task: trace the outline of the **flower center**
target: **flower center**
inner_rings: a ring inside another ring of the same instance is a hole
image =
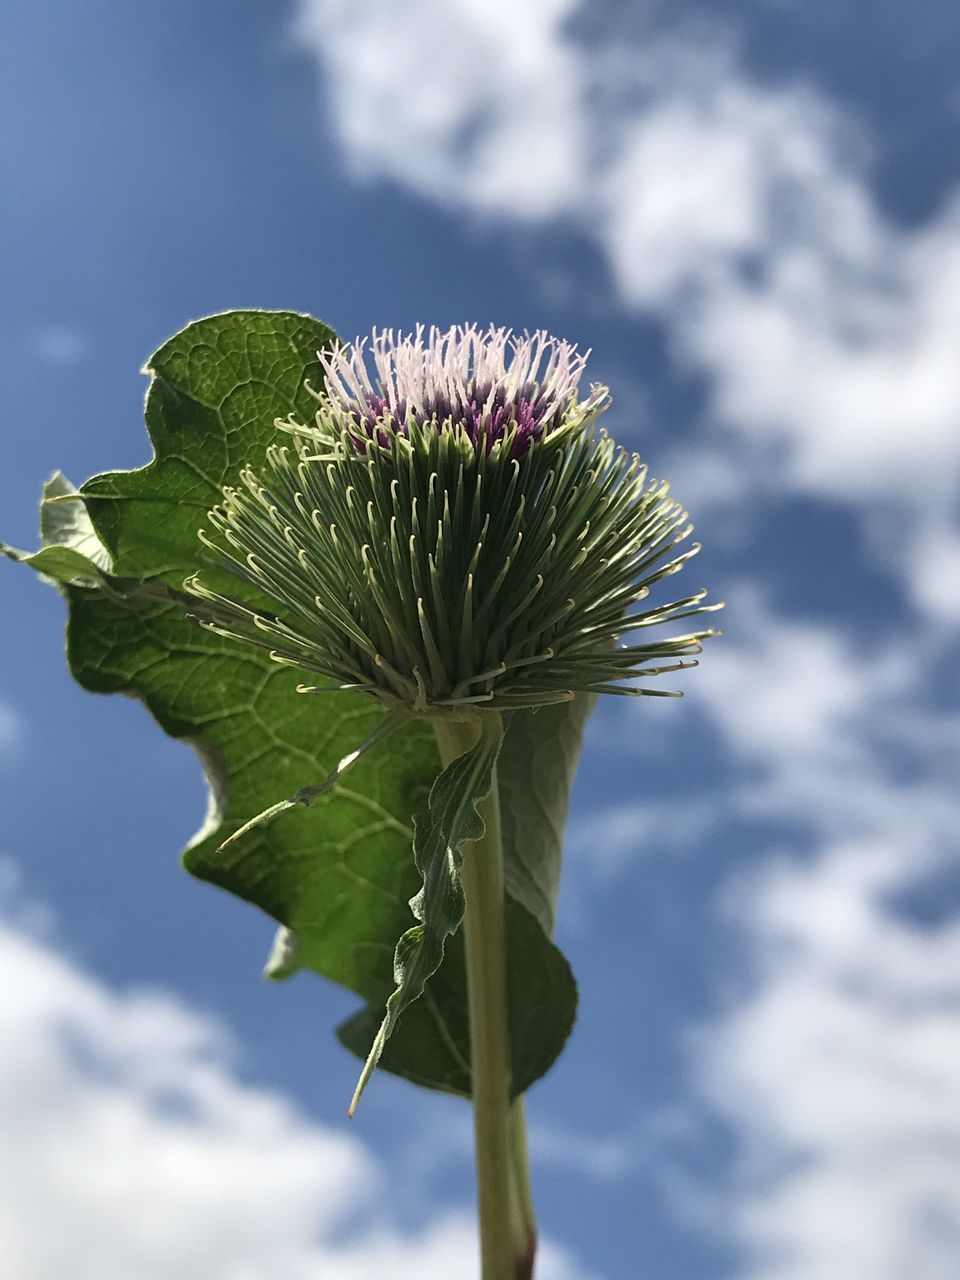
[[[558,426],[576,405],[579,382],[586,359],[572,344],[554,339],[542,331],[516,338],[509,330],[492,328],[483,334],[474,326],[455,326],[445,332],[433,327],[425,339],[422,325],[411,335],[394,337],[393,331],[375,332],[368,352],[366,340],[321,355],[329,401],[357,427],[357,445],[373,438],[386,445],[391,433],[408,434],[411,426],[463,432],[475,446],[490,448],[510,435],[512,456],[522,456],[533,442]]]

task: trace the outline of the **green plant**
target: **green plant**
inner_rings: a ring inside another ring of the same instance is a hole
[[[363,344],[344,349],[327,326],[291,313],[233,312],[192,323],[153,356],[145,415],[156,458],[141,470],[96,476],[77,491],[58,475],[45,488],[38,553],[6,552],[59,584],[69,604],[68,657],[74,676],[89,690],[137,695],[166,732],[196,746],[211,784],[211,814],[183,857],[188,871],[261,906],[281,927],[266,971],[275,979],[309,968],[357,992],[366,1006],[338,1030],[341,1040],[365,1062],[351,1110],[377,1064],[418,1084],[474,1099],[483,1280],[515,1280],[532,1275],[536,1233],[526,1167],[522,1095],[556,1060],[574,1021],[577,992],[568,965],[552,941],[564,822],[584,724],[597,694],[671,695],[643,681],[689,665],[710,629],[625,644],[624,637],[709,610],[702,591],[655,607],[639,607],[653,585],[678,570],[696,550],[676,551],[691,530],[683,509],[595,424],[609,397],[601,386],[579,397],[584,361],[567,343],[469,328],[402,337],[373,335],[373,376]]]

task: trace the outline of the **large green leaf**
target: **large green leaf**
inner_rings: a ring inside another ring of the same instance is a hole
[[[313,403],[305,384],[321,382],[316,350],[334,341],[333,331],[311,318],[288,313],[234,312],[194,322],[164,346],[151,361],[146,420],[156,458],[141,470],[100,475],[83,486],[79,503],[59,478],[46,496],[60,499],[44,508],[44,549],[34,557],[11,553],[61,583],[69,601],[68,654],[72,671],[85,689],[124,693],[141,698],[166,733],[194,743],[212,786],[209,818],[183,856],[188,871],[258,905],[285,928],[273,973],[308,967],[357,992],[368,1005],[340,1030],[343,1043],[365,1058],[391,991],[393,948],[414,922],[409,901],[421,884],[411,851],[413,823],[441,766],[428,727],[412,722],[356,764],[349,775],[311,808],[298,807],[218,853],[220,841],[268,805],[320,780],[376,726],[381,711],[355,694],[298,695],[298,676],[259,653],[203,630],[186,618],[179,588],[201,557],[197,533],[207,511],[245,463],[256,463],[276,434],[275,418],[310,415]],[[504,815],[510,1002],[514,1089],[520,1093],[546,1071],[561,1049],[574,1019],[576,991],[568,965],[549,939],[569,785],[587,706],[575,705],[511,715],[504,741],[501,792]],[[404,1014],[382,1057],[382,1066],[426,1086],[469,1093],[469,1050],[462,943],[458,934],[449,940],[442,964]]]

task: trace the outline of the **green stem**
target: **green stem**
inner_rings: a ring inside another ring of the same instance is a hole
[[[531,1280],[536,1236],[526,1170],[522,1104],[510,1107],[510,1052],[507,1011],[506,948],[501,832],[496,770],[490,795],[478,807],[485,824],[485,836],[465,848],[461,878],[465,901],[464,931],[471,1052],[471,1069],[482,1280]],[[434,727],[444,766],[473,746],[478,729],[475,721],[435,720]]]
[[[512,1203],[514,1219],[514,1237],[519,1246],[516,1280],[532,1280],[537,1244],[537,1225],[530,1181],[524,1098],[520,1095],[510,1107],[508,1126],[512,1165]]]

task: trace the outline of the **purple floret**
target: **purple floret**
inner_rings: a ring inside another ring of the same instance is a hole
[[[446,431],[462,430],[474,445],[485,444],[488,449],[513,432],[512,457],[523,457],[532,443],[556,428],[578,404],[578,387],[586,359],[573,345],[540,331],[516,337],[508,330],[492,328],[483,334],[474,326],[455,326],[445,331],[432,327],[427,335],[421,325],[412,335],[394,337],[393,331],[374,331],[369,348],[366,339],[321,355],[328,398],[357,425],[356,444],[375,439],[386,446],[392,434],[406,435],[412,425]]]

